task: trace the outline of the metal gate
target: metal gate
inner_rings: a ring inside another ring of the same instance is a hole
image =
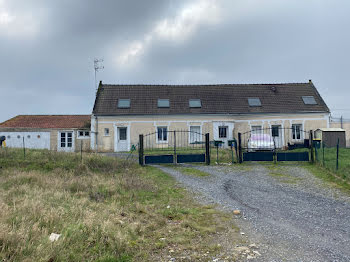
[[[180,130],[168,131],[166,127],[162,128],[158,128],[156,132],[151,133],[139,136],[139,161],[140,165],[148,164],[187,163],[193,162],[210,164],[209,143],[209,133],[205,134],[194,131]]]
[[[239,162],[248,161],[314,161],[313,144],[313,135],[312,130],[308,131],[302,130],[300,125],[295,125],[290,128],[283,128],[278,125],[267,128],[252,128],[252,130],[244,133],[238,133],[238,140]]]

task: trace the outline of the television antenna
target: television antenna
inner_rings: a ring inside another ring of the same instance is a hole
[[[97,78],[96,80],[97,73],[98,71],[104,69],[104,66],[102,64],[104,61],[104,59],[99,59],[95,58],[94,60],[94,64],[95,78],[95,85],[96,91],[98,87],[97,86]]]

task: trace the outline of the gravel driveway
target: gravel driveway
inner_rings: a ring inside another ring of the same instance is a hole
[[[174,168],[167,166],[158,166],[165,172],[175,177],[178,181],[197,195],[202,202],[217,204],[226,210],[240,209],[243,213],[242,217],[237,220],[237,224],[245,234],[250,242],[256,243],[262,256],[254,261],[350,261],[350,197],[337,189],[325,184],[302,167],[298,166],[291,166],[253,165],[217,166],[191,166],[211,175],[206,177],[199,177],[181,174],[181,168]]]

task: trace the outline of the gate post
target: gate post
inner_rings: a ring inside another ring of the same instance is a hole
[[[241,138],[241,133],[238,133],[238,147],[239,161],[240,165],[243,161],[242,160],[242,146],[241,141],[242,143]]]
[[[310,130],[309,141],[310,139],[310,149],[311,159],[311,163],[314,163],[314,152],[313,137],[313,132],[314,131]]]
[[[140,134],[139,137],[139,163],[142,167],[144,164],[144,139],[143,134]]]
[[[205,136],[205,140],[206,156],[206,164],[209,165],[210,165],[210,142],[209,133],[206,133]]]
[[[177,164],[176,149],[176,131],[173,131],[174,135],[174,164],[176,165]]]

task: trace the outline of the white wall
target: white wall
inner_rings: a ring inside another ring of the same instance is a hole
[[[25,145],[26,148],[35,149],[50,149],[50,132],[1,132],[0,130],[0,136],[5,136],[6,138],[6,145],[7,147],[18,148],[22,148],[23,146],[23,136]]]

